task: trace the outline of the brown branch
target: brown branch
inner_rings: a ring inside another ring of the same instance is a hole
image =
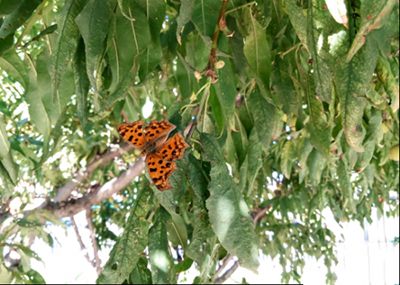
[[[221,277],[217,278],[214,282],[214,284],[221,284],[225,282],[236,270],[239,266],[239,265],[238,261],[235,261],[234,265],[225,272]]]
[[[92,211],[90,207],[89,206],[86,210],[86,217],[90,234],[91,239],[94,252],[95,261],[95,265],[94,265],[96,269],[97,275],[100,276],[102,270],[101,269],[101,261],[98,254],[99,249],[98,248],[97,242],[95,236],[95,229],[93,225],[92,216]]]
[[[94,261],[90,259],[88,252],[83,242],[79,232],[78,229],[77,225],[73,216],[70,217],[70,218],[72,226],[75,231],[77,238],[79,244],[81,248],[81,250],[85,252],[84,256],[93,267],[95,267],[95,263]]]
[[[101,155],[98,155],[93,162],[92,162],[87,166],[86,171],[78,170],[74,173],[71,180],[61,187],[57,188],[57,193],[53,200],[56,204],[57,203],[67,200],[71,193],[73,191],[79,187],[83,182],[88,180],[96,169],[111,161],[116,157],[120,156],[126,152],[132,150],[134,147],[126,143],[119,148],[112,148],[107,152]]]
[[[218,269],[216,272],[215,276],[217,276],[218,277],[222,272],[230,261],[234,258],[233,257],[231,254],[228,254],[226,258],[224,260],[222,264]]]
[[[205,75],[208,77],[212,78],[212,82],[215,83],[218,79],[215,73],[215,66],[214,64],[217,57],[216,54],[217,44],[220,31],[226,28],[225,15],[226,9],[228,4],[228,0],[223,0],[219,15],[217,22],[217,26],[216,27],[213,35],[211,49],[209,57],[209,59],[207,67],[205,70]]]
[[[272,203],[271,205],[267,205],[265,208],[261,209],[258,210],[254,218],[253,219],[255,227],[257,224],[261,219],[263,215],[265,215],[268,210],[272,207]]]
[[[58,218],[67,217],[72,216],[84,210],[93,205],[99,204],[105,199],[109,198],[115,193],[117,193],[130,184],[134,178],[140,175],[144,169],[144,165],[145,166],[143,157],[139,157],[134,164],[129,167],[126,171],[104,184],[103,186],[99,187],[92,192],[86,194],[82,197],[78,199],[67,201],[61,208],[58,203],[50,203],[46,205],[45,209],[52,211]]]

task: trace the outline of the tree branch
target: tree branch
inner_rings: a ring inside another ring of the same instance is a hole
[[[58,203],[48,203],[44,208],[51,211],[59,218],[72,216],[84,210],[93,205],[100,203],[105,199],[109,198],[115,193],[117,193],[130,184],[135,177],[140,175],[144,169],[144,165],[145,166],[143,157],[139,157],[133,165],[132,165],[124,172],[117,177],[114,178],[92,192],[87,194],[80,198],[73,200],[67,201],[61,208]]]
[[[93,251],[94,249],[95,265],[96,271],[98,276],[100,276],[102,270],[101,267],[101,261],[98,254],[99,249],[98,248],[97,242],[95,236],[95,229],[93,225],[92,216],[92,211],[90,207],[86,209],[86,217],[88,225],[89,230],[90,232],[90,236],[92,241]]]
[[[79,244],[81,248],[81,250],[85,252],[84,256],[93,267],[95,267],[95,263],[94,261],[90,259],[88,252],[83,242],[79,232],[78,229],[77,225],[73,216],[70,217],[70,218],[72,226],[75,231],[77,238]]]
[[[79,187],[84,181],[89,179],[94,171],[99,167],[104,165],[106,163],[112,161],[116,157],[120,156],[126,152],[131,150],[134,148],[129,144],[125,143],[119,148],[112,148],[107,152],[101,155],[98,155],[93,162],[92,162],[87,166],[86,171],[78,170],[74,173],[70,181],[61,187],[57,188],[57,193],[53,200],[54,202],[58,203],[67,200],[71,193],[73,191]]]
[[[234,265],[224,273],[221,277],[217,278],[214,282],[214,284],[221,284],[225,282],[236,270],[239,266],[238,261],[235,261]]]
[[[218,269],[216,272],[215,276],[217,276],[218,277],[222,272],[227,265],[233,258],[234,257],[230,254],[228,254],[228,255],[224,260],[222,264]]]

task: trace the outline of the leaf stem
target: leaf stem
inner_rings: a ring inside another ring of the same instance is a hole
[[[250,6],[251,6],[256,3],[256,1],[252,1],[252,2],[247,3],[240,6],[238,6],[225,12],[225,16],[226,15],[230,13],[238,10],[245,7]]]

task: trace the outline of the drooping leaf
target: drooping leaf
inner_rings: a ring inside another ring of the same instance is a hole
[[[250,95],[248,102],[249,107],[252,111],[252,115],[254,119],[255,124],[255,128],[257,132],[259,140],[263,148],[264,152],[268,153],[270,143],[273,133],[276,116],[275,117],[276,110],[274,106],[268,103],[266,99],[262,96],[260,91],[258,87],[256,86],[253,91]]]
[[[149,23],[150,32],[151,36],[151,43],[149,44],[141,57],[139,75],[142,82],[145,78],[161,61],[163,55],[160,42],[160,36],[159,36],[162,25],[165,19],[166,2],[162,0],[147,1],[141,0],[137,2],[146,12],[147,19]]]
[[[112,73],[112,82],[109,88],[111,92],[116,92],[120,83],[125,80],[126,76],[134,69],[139,69],[140,59],[139,54],[143,52],[151,41],[151,34],[148,20],[144,10],[136,1],[123,1],[124,5],[123,7],[124,11],[121,11],[121,6],[120,4],[116,10],[115,17],[115,24],[114,22],[110,24],[110,29],[112,32],[113,37],[109,38],[108,50],[107,51],[110,66]]]
[[[139,258],[139,260],[136,266],[132,271],[130,275],[130,284],[153,284],[152,281],[151,271],[147,268],[147,259],[143,258]]]
[[[346,62],[350,62],[353,57],[363,45],[365,43],[365,39],[363,39],[371,30],[375,29],[379,29],[385,22],[389,17],[390,13],[394,6],[397,1],[395,0],[388,0],[386,1],[367,1],[362,3],[361,8],[361,24],[349,50],[346,58]]]
[[[247,60],[248,64],[254,73],[257,77],[257,82],[260,86],[258,87],[262,90],[266,90],[269,93],[270,85],[271,59],[271,54],[270,50],[265,33],[261,26],[252,15],[248,10],[249,15],[248,18],[249,23],[248,27],[249,27],[248,35],[246,38],[243,52]]]
[[[240,265],[256,272],[259,264],[257,259],[258,253],[258,245],[254,230],[254,224],[250,216],[248,207],[232,178],[229,174],[229,172],[224,160],[221,155],[220,149],[215,139],[208,134],[202,133],[200,137],[204,151],[204,159],[211,162],[211,182],[209,183],[210,195],[206,202],[212,227],[223,247],[232,254],[238,256]]]
[[[50,60],[49,67],[49,72],[51,75],[51,83],[53,102],[59,102],[60,100],[58,92],[58,88],[77,47],[79,39],[79,30],[75,22],[76,17],[87,3],[87,0],[69,0],[63,7],[63,11],[59,14],[58,23],[58,39]]]
[[[1,160],[6,157],[10,150],[10,143],[8,139],[8,135],[7,135],[4,122],[3,117],[4,116],[0,115],[0,160]]]
[[[382,116],[381,111],[376,110],[372,110],[370,119],[368,123],[368,128],[366,136],[364,143],[365,151],[362,156],[357,172],[361,172],[364,168],[368,166],[373,156],[373,154],[377,144],[379,144],[383,136],[381,125],[382,125]]]
[[[0,38],[4,38],[11,34],[13,34],[31,15],[34,10],[38,7],[42,0],[24,0],[20,1],[13,1],[16,2],[10,5],[6,5],[9,7],[2,7],[3,9],[6,8],[4,12],[7,13],[12,11],[12,13],[6,16],[0,28]],[[20,3],[16,8],[18,2]]]
[[[73,69],[76,89],[77,101],[77,114],[81,124],[81,128],[84,133],[85,131],[86,125],[88,118],[88,108],[87,97],[90,85],[90,84],[86,69],[86,61],[84,43],[82,39],[81,39],[78,45],[76,53],[73,59]]]
[[[150,205],[148,203],[150,188],[146,187],[140,191],[133,206],[125,228],[123,233],[114,246],[110,254],[110,257],[101,274],[96,281],[97,284],[121,283],[128,278],[130,273],[136,266],[140,258],[141,254],[146,247],[149,239],[148,233],[149,229],[149,223],[144,218],[148,211]]]
[[[181,34],[182,30],[187,23],[191,20],[195,1],[193,0],[182,0],[182,3],[180,7],[179,14],[177,18],[177,23],[176,36],[179,43],[181,44]]]
[[[93,87],[95,92],[98,93],[97,78],[101,73],[99,69],[103,56],[105,50],[108,27],[112,13],[110,5],[110,1],[104,0],[89,0],[86,5],[75,19],[75,22],[85,42],[85,54],[86,58],[87,74]]]
[[[291,22],[296,31],[297,36],[298,36],[301,41],[302,42],[308,45],[310,44],[307,41],[307,23],[310,19],[305,17],[303,13],[301,5],[297,5],[297,4],[295,0],[289,0],[285,2],[285,6],[287,10]]]
[[[175,269],[172,257],[170,252],[168,243],[166,226],[163,221],[168,213],[161,206],[155,214],[155,222],[149,231],[149,250],[150,262],[152,270],[152,279],[153,283],[158,284],[176,284],[176,276]]]
[[[29,84],[29,78],[28,73],[26,67],[21,59],[17,54],[15,50],[11,49],[4,53],[2,57],[0,57],[0,68],[5,71],[10,75],[13,77],[23,86],[25,90],[28,88]]]
[[[274,68],[272,69],[271,84],[275,91],[277,95],[279,102],[283,105],[282,109],[286,115],[290,115],[291,113],[298,114],[298,109],[301,102],[298,102],[297,97],[296,91],[292,80],[290,76],[289,69],[290,65],[286,58],[282,59],[281,57],[277,55],[274,61]]]
[[[337,59],[334,74],[337,91],[340,102],[343,128],[348,143],[356,152],[363,152],[364,148],[362,144],[366,133],[365,128],[362,123],[362,118],[367,101],[363,97],[367,91],[366,85],[368,85],[375,67],[378,53],[378,50],[374,43],[367,38],[365,44],[357,53],[348,64],[343,56]],[[349,42],[345,42],[339,47],[341,51],[345,51]]]
[[[205,172],[200,162],[193,155],[189,155],[189,163],[188,176],[190,183],[197,198],[200,202],[202,207],[206,209],[205,201],[209,197],[209,193],[207,187],[209,182],[209,178]]]
[[[329,103],[331,102],[332,84],[332,80],[330,64],[330,56],[327,50],[328,43],[327,31],[331,26],[332,18],[328,10],[324,8],[325,1],[320,0],[311,2],[308,9],[307,24],[307,45],[313,60],[313,74],[316,87],[316,94],[319,99]]]
[[[214,33],[218,18],[220,9],[222,4],[221,2],[210,0],[203,1],[195,1],[192,16],[192,21],[196,28],[200,33],[202,35],[211,39]]]

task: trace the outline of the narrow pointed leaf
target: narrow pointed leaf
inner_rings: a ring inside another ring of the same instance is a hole
[[[59,101],[58,88],[70,62],[76,50],[79,39],[79,30],[75,22],[76,17],[86,4],[87,0],[69,0],[63,7],[63,9],[58,18],[58,37],[56,45],[51,57],[49,67],[49,71],[52,79],[51,83],[53,102]]]
[[[176,276],[175,269],[172,257],[170,252],[168,243],[166,226],[163,221],[167,218],[168,214],[161,206],[155,214],[155,223],[151,228],[149,232],[149,250],[150,262],[152,270],[152,280],[154,284],[176,284]]]
[[[22,0],[16,9],[10,14],[5,18],[0,28],[0,38],[4,38],[11,34],[13,34],[19,27],[25,23],[42,1],[43,0]],[[14,1],[17,2],[19,1]]]
[[[263,148],[264,152],[268,152],[270,143],[273,133],[276,116],[275,115],[276,110],[274,106],[268,103],[266,99],[261,95],[260,91],[257,86],[250,95],[250,99],[248,100],[249,108],[251,109],[255,124],[255,128],[257,132],[259,140]]]
[[[110,254],[110,257],[101,274],[96,281],[97,284],[120,284],[129,277],[130,272],[134,269],[141,256],[141,254],[146,247],[149,239],[148,235],[149,223],[144,218],[146,215],[150,206],[148,202],[150,195],[150,188],[146,187],[138,195],[133,206],[125,228],[123,233],[114,246]]]
[[[95,75],[99,76],[101,73],[99,69],[105,48],[106,44],[106,40],[109,22],[112,14],[109,0],[89,0],[87,4],[75,19],[75,22],[85,42],[86,59],[87,73],[91,83],[96,93],[98,92],[97,79]]]
[[[209,211],[210,222],[221,243],[226,250],[239,258],[239,263],[244,267],[256,272],[258,267],[258,244],[254,229],[254,223],[249,214],[249,209],[240,192],[229,173],[227,166],[222,156],[217,142],[213,137],[208,134],[202,133],[200,137],[204,151],[204,159],[211,162],[211,181],[209,184],[210,196],[207,200],[206,204]]]

